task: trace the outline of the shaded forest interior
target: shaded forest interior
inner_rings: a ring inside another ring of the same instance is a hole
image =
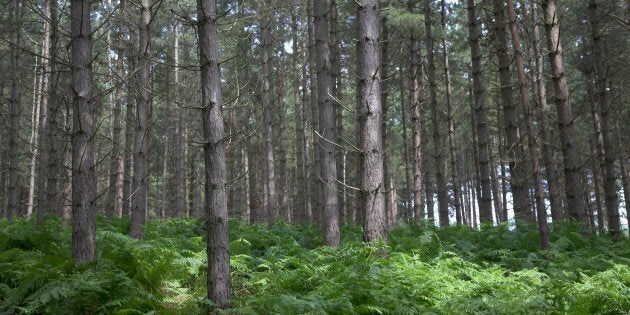
[[[154,219],[205,222],[208,310],[231,307],[230,264],[228,218],[239,224],[278,226],[314,226],[321,231],[321,244],[335,248],[344,245],[344,232],[358,225],[362,242],[381,247],[390,234],[420,227],[439,234],[437,227],[480,231],[506,228],[505,233],[535,233],[536,248],[553,251],[555,228],[576,228],[583,240],[626,243],[630,219],[627,203],[630,198],[630,79],[630,1],[502,0],[424,0],[420,1],[276,0],[108,0],[104,1],[2,0],[5,9],[0,14],[0,203],[1,217],[25,223],[19,217],[33,218],[40,227],[50,217],[60,224],[72,224],[72,258],[77,266],[98,260],[97,241],[97,216],[130,224],[127,232],[133,240],[146,238],[145,226]]]

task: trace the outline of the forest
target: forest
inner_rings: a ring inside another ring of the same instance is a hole
[[[0,314],[389,314],[627,314],[630,310],[630,155],[630,105],[630,0],[119,0],[0,0],[0,133]]]

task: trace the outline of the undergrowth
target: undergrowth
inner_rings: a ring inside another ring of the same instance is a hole
[[[227,313],[244,314],[487,314],[627,314],[630,309],[630,242],[626,239],[616,242],[605,236],[584,238],[573,224],[556,225],[551,237],[552,249],[540,252],[535,227],[523,227],[516,233],[504,225],[476,230],[465,227],[401,227],[391,232],[387,242],[369,246],[361,243],[361,228],[347,226],[342,228],[343,244],[335,249],[322,246],[320,229],[280,223],[270,229],[263,225],[246,225],[238,221],[230,221],[233,309]],[[106,222],[99,217],[97,240],[97,262],[74,268],[70,254],[70,229],[53,218],[38,227],[33,219],[0,220],[0,314],[201,314],[205,309],[206,262],[204,232],[201,221],[190,219],[148,221],[144,241],[128,238],[129,224],[127,218]]]

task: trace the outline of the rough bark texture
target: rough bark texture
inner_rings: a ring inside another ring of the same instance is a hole
[[[540,123],[540,133],[542,144],[541,146],[549,200],[552,219],[553,222],[560,222],[563,212],[561,192],[563,191],[559,173],[555,156],[557,152],[552,144],[551,132],[547,115],[547,103],[546,88],[543,71],[543,57],[541,43],[540,26],[540,21],[538,13],[538,2],[534,0],[532,3],[532,20],[534,21],[533,44],[533,53],[536,69],[533,76],[534,91],[537,114],[537,118]]]
[[[379,37],[379,5],[377,0],[359,0],[358,17],[360,47],[362,48],[362,58],[356,61],[361,62],[359,77],[364,83],[361,95],[361,118],[364,122],[361,143],[363,171],[361,178],[362,202],[365,210],[363,238],[366,242],[373,243],[386,237],[385,192],[387,188],[384,185],[381,119],[382,111],[380,99],[380,64],[378,35]]]
[[[503,124],[507,141],[506,146],[506,151],[509,160],[510,178],[510,185],[512,194],[514,214],[515,218],[518,223],[523,222],[533,223],[534,221],[529,195],[527,172],[526,168],[525,157],[522,146],[519,127],[518,115],[514,99],[514,88],[510,68],[511,58],[508,51],[508,41],[505,26],[504,0],[493,0],[494,6],[494,29],[496,37],[495,46],[499,68],[499,75],[501,90],[501,101],[503,113]]]
[[[226,192],[226,168],[223,120],[221,110],[221,75],[219,63],[219,50],[217,28],[217,15],[216,0],[198,0],[197,5],[199,24],[199,54],[201,70],[202,98],[202,107],[206,182],[205,189],[206,198],[205,205],[207,236],[207,257],[208,261],[207,278],[207,297],[216,305],[208,306],[208,311],[211,312],[218,308],[224,309],[230,307],[230,268],[228,226],[228,216]]]
[[[49,111],[49,88],[51,75],[50,66],[50,47],[51,39],[50,35],[51,27],[51,0],[46,0],[44,4],[44,14],[46,18],[44,22],[44,37],[42,46],[41,79],[41,95],[40,106],[39,131],[37,147],[39,152],[38,159],[36,163],[37,167],[37,191],[35,210],[37,214],[38,222],[41,222],[44,214],[48,211],[47,196],[48,160],[47,141],[49,140],[47,135],[49,119],[48,115]]]
[[[455,138],[455,134],[454,111],[452,101],[452,94],[448,46],[446,37],[446,10],[445,1],[442,0],[441,5],[441,19],[442,29],[445,34],[442,35],[442,40],[443,56],[445,80],[447,115],[447,121],[451,170],[451,179],[453,188],[454,204],[457,224],[461,225],[463,221],[462,219],[461,198],[461,186],[459,176]]]
[[[607,76],[607,72],[605,60],[605,54],[602,39],[603,34],[599,23],[600,15],[596,0],[589,0],[589,20],[591,25],[591,29],[593,42],[592,48],[595,65],[596,100],[598,104],[601,115],[601,127],[604,155],[601,167],[604,180],[604,187],[606,211],[608,218],[608,225],[609,233],[615,238],[622,238],[621,230],[616,180],[617,180],[617,175],[615,163],[616,159],[616,152],[611,131],[613,123],[611,121],[611,113],[606,83]]]
[[[46,203],[48,206],[47,213],[59,214],[59,202],[58,194],[59,190],[58,186],[59,168],[59,143],[61,142],[60,127],[58,123],[59,111],[59,97],[58,93],[60,70],[59,72],[58,53],[58,44],[59,40],[58,27],[58,11],[57,2],[52,2],[50,9],[51,26],[50,31],[51,44],[50,48],[51,70],[51,80],[48,91],[49,101],[49,122],[47,126],[47,143],[48,159],[47,190]]]
[[[133,170],[131,219],[130,236],[133,238],[143,238],[143,228],[146,218],[147,212],[148,184],[148,167],[149,115],[151,98],[150,91],[150,24],[152,19],[151,14],[151,0],[142,0],[140,4],[139,35],[136,107],[136,113],[134,143],[134,166]]]
[[[403,144],[404,160],[404,167],[405,177],[404,202],[406,210],[404,214],[406,219],[409,223],[414,217],[412,203],[413,197],[416,192],[411,186],[410,173],[409,148],[408,135],[406,102],[405,85],[405,72],[403,67],[399,67],[399,79],[401,116]],[[420,191],[418,191],[420,199],[422,200],[421,181],[420,183]],[[414,162],[415,160],[415,151],[414,153]],[[421,170],[419,169],[419,173],[421,174]],[[415,167],[414,169],[414,176],[415,174]]]
[[[335,154],[336,129],[334,111],[331,97],[332,93],[331,68],[330,59],[328,16],[327,12],[329,7],[326,0],[314,0],[314,20],[315,32],[317,77],[319,120],[319,182],[321,186],[323,206],[323,220],[322,224],[324,235],[324,244],[335,247],[339,245],[340,239],[340,228],[337,189],[337,174]]]
[[[264,143],[265,181],[266,186],[268,225],[273,226],[277,221],[279,213],[276,192],[273,138],[273,132],[272,115],[273,109],[271,85],[271,66],[270,59],[272,55],[271,30],[272,19],[270,17],[262,18],[261,32],[262,42],[261,50],[262,74],[262,96],[263,115]],[[264,12],[263,15],[269,16],[271,12]]]
[[[433,155],[435,163],[434,167],[436,175],[436,179],[438,199],[438,206],[439,222],[440,226],[449,226],[449,204],[447,186],[444,171],[444,159],[443,140],[440,133],[440,111],[438,107],[437,94],[437,87],[434,52],[434,40],[432,31],[431,8],[431,0],[425,0],[424,9],[425,21],[427,60],[427,78],[429,82],[430,98],[433,132]]]
[[[293,70],[295,74],[293,78],[293,101],[295,105],[295,151],[296,167],[295,186],[294,209],[293,217],[296,222],[302,223],[306,223],[308,219],[306,211],[306,184],[304,156],[304,127],[305,125],[303,113],[303,109],[305,105],[301,97],[300,84],[300,78],[299,74],[301,69],[299,58],[301,53],[298,44],[298,23],[297,12],[292,11],[291,23],[292,41],[292,46],[293,50],[292,61]]]
[[[544,14],[544,20],[547,37],[547,45],[549,52],[549,58],[551,66],[553,83],[555,93],[554,97],[558,118],[558,125],[561,143],[561,148],[563,156],[565,180],[565,189],[568,213],[572,218],[586,227],[588,223],[588,218],[585,210],[584,201],[582,197],[583,190],[582,165],[582,159],[575,136],[572,111],[570,101],[569,89],[565,69],[563,51],[560,41],[560,28],[558,22],[558,14],[556,10],[556,0],[544,0],[542,3]]]
[[[173,30],[174,35],[173,50],[174,66],[173,70],[174,80],[174,90],[175,124],[174,159],[175,202],[175,206],[174,213],[178,218],[187,214],[186,199],[186,169],[185,164],[186,160],[185,141],[186,130],[185,115],[185,110],[180,102],[180,60],[179,56],[180,26],[178,19],[174,19]],[[179,4],[176,0],[174,5]]]
[[[20,214],[18,202],[19,194],[19,177],[18,173],[19,157],[19,140],[21,105],[21,73],[20,48],[22,44],[21,31],[20,26],[21,24],[23,5],[22,1],[13,1],[11,6],[12,24],[12,31],[10,36],[11,46],[11,91],[9,101],[10,131],[8,153],[9,151],[9,163],[7,189],[7,217],[11,218]]]
[[[94,122],[94,106],[92,102],[92,71],[91,67],[92,55],[91,27],[90,22],[90,0],[72,1],[71,6],[72,58],[73,121],[72,144],[72,254],[75,264],[81,264],[95,260],[96,215],[95,200],[95,191],[96,185],[95,166],[93,156],[94,145],[93,141],[95,129]]]
[[[547,224],[547,215],[544,198],[544,194],[536,141],[531,108],[525,71],[523,56],[521,48],[520,36],[518,30],[516,20],[516,15],[513,2],[512,0],[506,0],[509,19],[509,27],[511,35],[518,75],[519,88],[526,126],[529,153],[531,161],[531,165],[534,182],[534,194],[537,213],[537,221],[541,245],[542,250],[549,249],[549,230]]]
[[[343,106],[336,101],[342,99],[342,80],[341,49],[341,45],[339,28],[338,5],[337,0],[330,0],[330,46],[331,80],[331,92],[333,97],[332,101],[336,127],[336,143],[341,145],[344,143],[343,138],[344,121],[343,120]],[[335,156],[337,173],[337,179],[343,185],[337,185],[338,193],[338,197],[337,201],[340,223],[345,216],[347,192],[345,182],[346,173],[345,160],[347,150],[342,147],[337,147]]]
[[[482,54],[480,45],[481,29],[481,25],[477,20],[476,8],[474,0],[467,0],[468,19],[469,27],[469,40],[471,52],[473,88],[474,94],[474,116],[476,125],[477,143],[477,151],[479,175],[479,189],[480,195],[478,196],[479,212],[479,217],[481,222],[492,222],[492,202],[491,191],[490,170],[489,165],[490,157],[488,133],[488,125],[487,108],[485,100],[485,93],[482,69]]]
[[[420,43],[417,37],[412,34],[410,36],[410,57],[411,61],[410,70],[410,90],[411,100],[410,104],[411,110],[411,123],[413,147],[413,160],[414,164],[413,169],[413,215],[416,224],[421,223],[424,219],[423,186],[423,163],[424,159],[423,154],[424,151],[422,138],[423,136],[423,130],[421,124],[422,119],[421,115],[422,97],[422,71]]]

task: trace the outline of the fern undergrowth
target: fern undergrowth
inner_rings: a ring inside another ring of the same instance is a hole
[[[587,314],[627,314],[630,309],[630,240],[614,241],[605,236],[584,238],[576,226],[568,224],[554,226],[551,250],[539,251],[537,233],[534,227],[522,227],[516,232],[503,225],[475,230],[465,227],[401,227],[391,232],[387,242],[369,246],[361,243],[361,228],[348,226],[342,228],[343,244],[334,249],[323,246],[319,228],[280,223],[272,228],[231,221],[230,226],[233,309],[227,312],[237,314]],[[205,309],[206,262],[204,232],[201,221],[190,219],[155,220],[147,222],[144,241],[128,238],[129,223],[127,219],[118,219],[108,222],[99,217],[97,241],[98,260],[89,265],[74,268],[70,254],[70,230],[53,217],[38,227],[33,219],[0,220],[0,314],[202,314]]]

